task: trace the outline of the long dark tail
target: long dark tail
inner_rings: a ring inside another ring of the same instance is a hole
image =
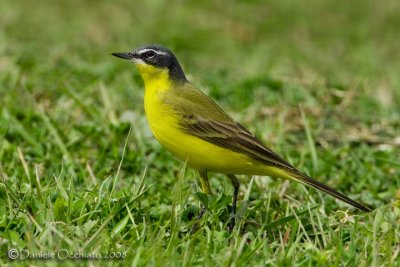
[[[368,207],[357,202],[342,194],[338,192],[332,188],[300,172],[291,172],[291,178],[297,181],[315,188],[320,190],[331,195],[332,196],[337,198],[359,209],[367,212],[371,212],[373,210]]]

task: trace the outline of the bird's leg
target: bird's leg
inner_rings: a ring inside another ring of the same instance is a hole
[[[228,225],[228,231],[231,232],[232,232],[235,225],[236,208],[238,195],[239,191],[240,184],[239,181],[235,175],[227,175],[231,182],[234,188],[232,205],[232,209],[230,221]]]
[[[206,195],[211,195],[212,193],[208,178],[208,174],[207,171],[203,170],[200,170],[199,172],[201,192],[208,194]],[[207,206],[203,204],[202,203],[202,207],[198,216],[196,219],[196,221],[191,230],[190,233],[191,234],[195,233],[198,229],[201,218],[203,217],[207,210]]]
[[[208,194],[206,195],[211,195],[212,193],[208,178],[208,174],[207,171],[202,170],[200,171],[199,171],[201,187],[201,190],[202,192]],[[197,221],[201,221],[200,220],[203,216],[207,210],[208,207],[206,205],[202,204],[202,207],[198,216]]]

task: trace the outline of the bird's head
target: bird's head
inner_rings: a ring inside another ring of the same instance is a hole
[[[162,46],[158,45],[149,45],[141,47],[135,49],[130,52],[124,53],[112,53],[114,56],[132,61],[137,66],[142,77],[145,81],[149,79],[154,79],[158,76],[167,74],[169,79],[171,79],[177,82],[185,82],[187,81],[183,71],[178,61],[172,52],[168,49]]]

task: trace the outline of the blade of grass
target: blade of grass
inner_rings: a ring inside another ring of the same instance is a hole
[[[318,158],[317,154],[314,140],[312,136],[311,130],[307,119],[302,107],[300,106],[299,106],[301,114],[303,125],[304,125],[308,143],[312,159],[313,163],[314,170],[317,171],[318,171],[319,168],[318,163]]]
[[[320,206],[321,205],[315,205],[309,209],[305,209],[299,212],[295,212],[295,215],[290,215],[279,219],[271,223],[267,224],[264,228],[266,230],[270,230],[287,223],[297,218],[299,217],[297,216],[301,216],[309,212],[309,210],[313,210]]]
[[[112,196],[114,191],[115,186],[117,182],[118,178],[121,168],[125,155],[129,139],[132,129],[132,125],[131,123],[125,142],[121,158],[117,171],[116,175],[114,177],[112,186],[110,195]]]

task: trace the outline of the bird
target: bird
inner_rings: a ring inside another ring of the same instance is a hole
[[[168,48],[160,45],[153,44],[139,47],[128,52],[116,53],[111,55],[133,62],[136,66],[144,82],[144,108],[150,129],[155,137],[162,146],[176,157],[198,172],[200,184],[200,190],[208,195],[212,194],[208,176],[209,173],[221,173],[226,175],[230,180],[233,186],[232,208],[227,230],[232,231],[235,225],[235,217],[240,184],[237,175],[249,175],[266,176],[291,180],[317,189],[349,204],[354,207],[366,212],[372,212],[371,208],[357,202],[319,181],[300,171],[272,150],[253,134],[230,116],[212,99],[188,81],[183,70],[176,57]],[[197,218],[199,221],[207,209],[204,205]]]

